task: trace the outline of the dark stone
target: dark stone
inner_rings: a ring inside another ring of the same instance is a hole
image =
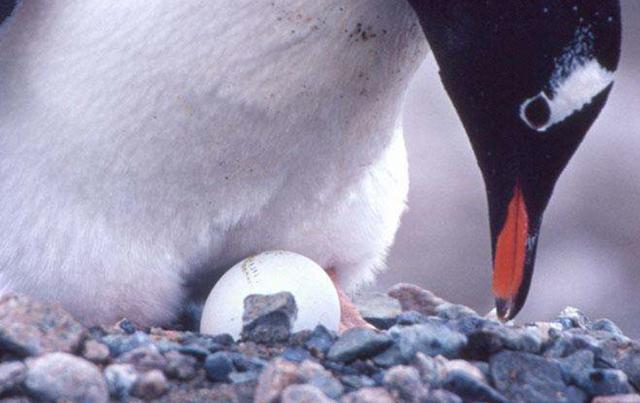
[[[577,384],[586,392],[593,396],[624,394],[632,393],[633,389],[628,382],[628,379],[625,373],[619,370],[613,369],[594,369],[587,371],[586,376],[576,379]]]
[[[281,292],[280,293],[269,295],[260,295],[256,294],[247,296],[244,301],[244,306],[242,336],[243,339],[261,343],[271,344],[285,341],[289,338],[292,326],[297,316],[297,309],[294,297],[290,292]]]
[[[234,367],[239,371],[243,372],[246,371],[254,371],[258,372],[262,370],[268,363],[264,360],[258,357],[249,357],[244,355],[240,353],[228,353],[233,362]]]
[[[490,358],[491,377],[496,389],[508,399],[514,401],[529,401],[542,402],[547,401],[568,402],[567,396],[569,391],[562,379],[562,370],[559,363],[528,353],[505,350],[496,354]]]
[[[373,356],[383,351],[391,345],[392,341],[391,337],[383,333],[377,333],[371,330],[362,328],[354,328],[345,332],[332,346],[328,352],[327,358],[331,360],[345,362],[353,361],[358,358],[363,359]]]
[[[209,379],[214,382],[229,382],[230,380],[229,375],[234,369],[233,363],[229,353],[223,352],[217,352],[207,356],[207,357],[204,363],[204,368]]]
[[[412,361],[418,351],[428,355],[433,356],[442,355],[449,358],[456,358],[460,356],[467,343],[467,338],[463,335],[453,330],[445,325],[434,322],[403,327],[395,326],[389,330],[404,359],[408,362]]]
[[[45,304],[31,300],[27,297],[13,294],[5,294],[0,299],[0,350],[12,353],[20,357],[33,356],[56,351],[74,353],[79,347],[85,332],[83,326],[67,313],[55,304]]]
[[[297,362],[301,362],[307,359],[312,358],[310,352],[305,349],[298,347],[289,347],[284,350],[281,355],[285,359],[291,361]]]
[[[482,382],[465,372],[458,370],[449,371],[442,383],[442,387],[468,400],[488,402],[505,403],[509,401],[504,396],[485,383]]]
[[[484,361],[488,360],[490,356],[503,349],[504,345],[500,336],[495,332],[488,330],[477,330],[467,334],[467,344],[464,353],[465,356],[473,360],[479,360]]]
[[[120,328],[122,330],[127,334],[133,334],[137,330],[135,325],[128,319],[125,318],[117,322],[116,326]]]
[[[313,355],[320,358],[324,357],[334,343],[335,338],[323,325],[318,325],[306,341],[304,345]]]
[[[28,369],[24,383],[25,387],[29,394],[36,398],[44,400],[61,400],[91,402],[108,402],[108,389],[101,372],[95,365],[81,358],[66,353],[58,352],[45,354],[27,362]]]
[[[386,350],[373,358],[373,362],[377,365],[383,368],[389,368],[394,366],[403,364],[407,364],[408,362],[403,355],[398,345],[394,344]]]

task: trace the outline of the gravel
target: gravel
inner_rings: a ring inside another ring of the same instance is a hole
[[[228,335],[205,335],[182,328],[141,328],[126,319],[99,327],[85,328],[59,307],[39,303],[23,296],[7,295],[0,298],[0,397],[3,402],[52,401],[78,401],[87,402],[128,401],[200,402],[205,401],[256,402],[260,403],[297,402],[383,403],[396,401],[433,403],[538,401],[614,403],[640,403],[640,343],[627,337],[608,319],[593,320],[579,309],[568,307],[552,320],[521,325],[499,323],[493,318],[481,316],[467,307],[448,302],[417,286],[401,284],[392,288],[389,293],[360,294],[355,301],[362,305],[366,319],[383,330],[353,329],[338,335],[322,327],[296,333],[290,331],[297,312],[294,298],[288,293],[254,296],[246,300],[242,338],[236,341]]]

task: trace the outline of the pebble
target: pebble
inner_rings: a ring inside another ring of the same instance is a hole
[[[601,396],[595,397],[592,401],[592,403],[640,403],[640,395],[636,394],[624,394],[626,395],[605,396]]]
[[[565,329],[574,328],[586,329],[591,325],[591,320],[582,312],[578,309],[573,307],[567,307],[562,310],[556,319],[556,321],[562,324]]]
[[[438,389],[431,391],[427,397],[424,402],[427,403],[461,403],[464,401],[457,395],[449,391],[442,389]]]
[[[50,352],[75,352],[79,347],[84,335],[84,327],[70,315],[55,304],[43,304],[23,296],[9,293],[0,297],[0,349],[14,354],[21,357],[35,356]]]
[[[624,372],[614,369],[591,369],[582,377],[578,377],[576,380],[577,384],[586,392],[590,395],[595,396],[608,395],[627,394],[632,392],[633,388],[629,385],[627,376]]]
[[[147,346],[152,344],[151,338],[145,333],[141,331],[137,331],[132,334],[110,334],[103,337],[101,341],[108,347],[112,356],[116,357],[122,354],[143,346]]]
[[[167,364],[167,360],[159,351],[155,345],[150,345],[148,346],[138,347],[119,356],[116,360],[117,363],[127,363],[133,365],[138,372],[145,372],[153,369],[157,369],[163,372]]]
[[[257,343],[265,343],[269,344],[286,341],[290,335],[292,326],[297,316],[297,307],[293,295],[288,292],[281,292],[270,295],[263,295],[255,294],[247,296],[244,301],[244,306],[242,336],[243,339],[253,341]]]
[[[298,383],[300,379],[297,364],[280,358],[276,358],[270,362],[268,366],[263,370],[259,377],[255,392],[255,403],[277,403],[282,393],[289,385]]]
[[[326,357],[331,360],[343,362],[349,362],[358,359],[365,359],[373,356],[387,349],[393,342],[392,338],[388,335],[383,333],[377,333],[370,329],[358,328],[353,328],[345,332],[331,347]]]
[[[506,351],[506,350],[496,354],[489,359],[492,381],[498,391],[502,393],[507,399],[537,402],[550,401],[568,401],[559,397],[568,395],[568,386],[563,382],[561,364],[530,353]]]
[[[319,324],[313,331],[308,338],[304,343],[304,347],[310,351],[313,355],[319,358],[323,358],[334,343],[335,337],[327,328]]]
[[[407,362],[412,361],[418,351],[427,355],[434,356],[440,355],[450,358],[456,358],[460,357],[467,343],[467,337],[453,330],[444,324],[434,322],[432,323],[426,323],[409,326],[395,326],[389,331],[395,342],[398,346],[401,354]]]
[[[479,378],[475,372],[459,369],[449,370],[442,384],[443,388],[455,393],[457,395],[468,400],[477,400],[485,402],[498,403],[504,403],[509,402],[505,397]]]
[[[180,380],[189,380],[194,378],[197,374],[197,370],[196,366],[198,361],[194,357],[183,354],[176,351],[169,351],[164,356],[166,360],[165,373],[169,378]]]
[[[167,392],[168,387],[167,380],[162,371],[155,369],[147,372],[138,377],[131,390],[131,395],[141,399],[150,400],[159,398]]]
[[[207,356],[207,357],[204,363],[204,367],[208,379],[214,382],[229,382],[230,380],[229,375],[234,369],[232,358],[228,352],[217,352]]]
[[[286,387],[282,394],[280,401],[282,403],[326,403],[335,402],[335,400],[329,398],[319,389],[313,385],[305,384],[297,384]]]
[[[419,373],[416,368],[407,366],[395,366],[386,372],[383,379],[383,384],[385,387],[397,401],[418,403],[424,401],[428,394],[428,389],[421,381]]]
[[[11,361],[0,364],[0,394],[4,393],[10,390],[19,385],[24,381],[27,372],[27,368],[25,364],[19,361]]]
[[[386,389],[379,387],[366,387],[356,391],[352,392],[344,396],[340,401],[342,403],[396,403],[396,401]]]
[[[128,364],[111,364],[105,368],[104,375],[110,396],[115,399],[122,400],[126,400],[129,396],[132,388],[139,376],[133,366]]]
[[[298,372],[302,382],[310,384],[316,387],[320,390],[327,396],[330,398],[335,399],[339,398],[344,392],[344,386],[328,371],[319,364],[309,360],[302,362],[298,368]]]
[[[29,360],[27,364],[28,368],[24,384],[29,394],[36,398],[44,400],[67,400],[89,402],[108,402],[107,386],[99,369],[93,364],[88,361],[70,354],[61,352],[43,354],[45,355]]]
[[[104,344],[93,339],[89,339],[84,343],[82,351],[82,356],[86,359],[95,363],[100,364],[105,363],[109,358],[110,353],[108,347]]]
[[[436,309],[439,305],[445,303],[446,301],[436,296],[431,292],[414,285],[401,283],[394,286],[387,292],[389,296],[398,300],[403,311],[414,311],[426,315],[437,315]]]
[[[396,323],[396,319],[402,312],[402,308],[398,300],[389,296],[388,294],[377,292],[356,293],[352,300],[353,303],[359,311],[362,317],[378,329],[388,329]]]

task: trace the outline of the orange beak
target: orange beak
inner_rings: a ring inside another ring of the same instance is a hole
[[[529,221],[527,209],[520,186],[516,185],[507,209],[506,219],[496,241],[493,272],[493,292],[497,302],[498,314],[501,319],[508,319],[515,316],[519,299],[525,284],[527,256],[531,249],[529,231]],[[525,294],[529,290],[524,290]]]

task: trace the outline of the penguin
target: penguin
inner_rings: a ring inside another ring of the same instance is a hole
[[[86,324],[110,323],[124,316],[144,326],[171,323],[190,298],[203,298],[221,274],[239,260],[262,250],[287,249],[314,259],[331,274],[341,297],[344,327],[364,325],[346,294],[381,270],[404,211],[408,186],[407,160],[400,116],[403,97],[414,73],[431,48],[439,65],[442,81],[468,133],[486,183],[493,248],[494,292],[499,315],[505,320],[515,316],[525,300],[531,278],[542,215],[557,178],[604,105],[611,88],[620,48],[620,7],[616,0],[510,2],[339,0],[278,0],[119,2],[97,0],[28,1],[0,3],[0,229],[0,293],[18,292],[61,305]]]

